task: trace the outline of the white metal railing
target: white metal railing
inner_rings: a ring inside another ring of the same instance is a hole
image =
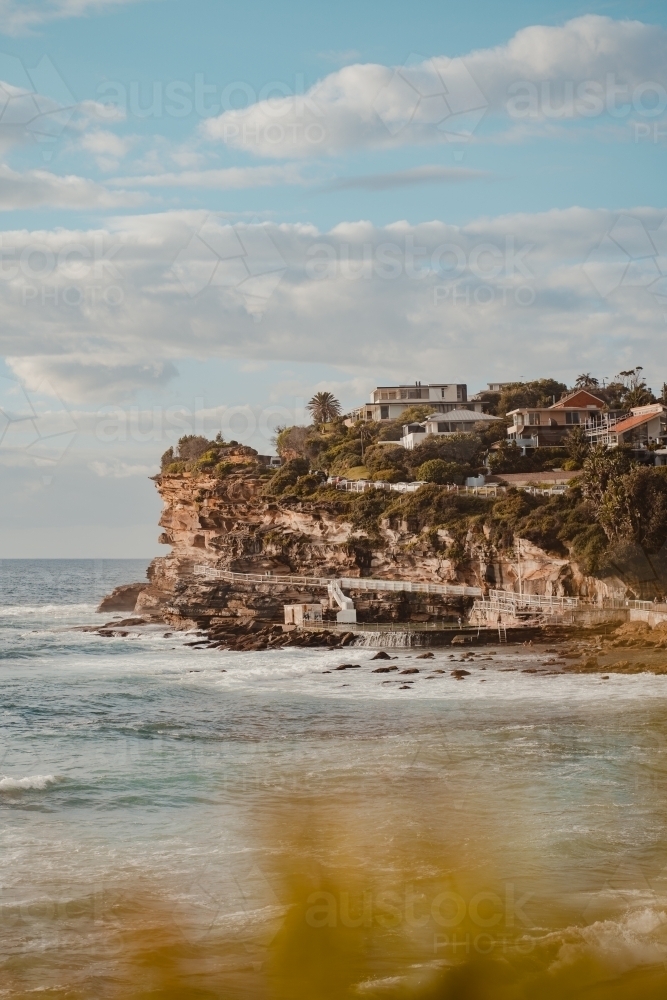
[[[482,592],[481,588],[464,585],[450,584],[436,584],[424,582],[386,580],[367,578],[341,578],[339,581],[341,585],[349,589],[385,591],[400,591],[449,595],[456,596],[481,596]]]
[[[367,578],[327,578],[306,576],[240,573],[197,564],[194,568],[194,574],[209,579],[219,579],[231,582],[240,582],[275,585],[298,585],[328,588],[331,583],[335,582],[342,588],[359,590],[400,591],[457,596],[481,597],[482,592],[481,588],[464,585],[448,584],[439,584],[416,581],[386,580]]]
[[[341,610],[355,610],[354,602],[344,594],[337,580],[332,580],[328,585],[328,591],[331,597],[338,605]]]
[[[193,574],[210,579],[218,579],[236,582],[283,585],[291,583],[296,585],[315,586],[328,585],[329,579],[315,577],[292,575],[276,575],[269,573],[262,574],[242,573],[219,569],[199,564],[194,567]]]
[[[603,607],[624,608],[636,610],[651,611],[662,613],[667,613],[667,603],[650,601],[645,601],[625,599],[617,599],[603,598]]]
[[[513,591],[506,591],[490,590],[489,595],[490,601],[500,604],[510,604],[515,607],[533,607],[549,609],[553,608],[568,609],[579,607],[580,602],[579,598],[526,594],[520,594]]]
[[[336,489],[357,493],[361,492],[365,492],[371,489],[377,489],[402,493],[407,493],[416,492],[426,482],[420,481],[410,482],[390,483],[383,481],[355,480],[349,480],[343,479],[336,481],[330,477],[327,481],[329,485],[334,485]]]
[[[404,493],[410,493],[415,492],[424,485],[430,485],[422,481],[393,483],[381,481],[335,479],[335,477],[330,477],[327,481],[328,485],[333,485],[336,489],[348,492],[361,493],[374,489]],[[453,484],[446,484],[441,487],[449,492],[486,497],[502,495],[511,487],[498,484],[491,484],[480,486],[461,486]],[[525,486],[514,487],[533,495],[561,495],[567,488],[567,483],[547,487]]]

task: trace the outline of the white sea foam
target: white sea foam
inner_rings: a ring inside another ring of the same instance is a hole
[[[35,605],[5,605],[0,607],[0,618],[28,618],[40,615],[63,618],[80,614],[90,614],[96,612],[96,605],[91,603],[59,604],[50,603]]]
[[[619,920],[609,920],[597,921],[585,927],[569,929],[567,936],[571,938],[561,945],[550,971],[555,972],[573,965],[585,957],[591,958],[620,975],[636,967],[663,964],[667,961],[667,915],[661,906],[653,905],[631,910]],[[553,940],[558,935],[551,935]]]
[[[7,776],[0,777],[0,791],[31,790],[43,790],[50,785],[57,783],[59,779],[52,775],[34,775],[21,778],[14,778]]]

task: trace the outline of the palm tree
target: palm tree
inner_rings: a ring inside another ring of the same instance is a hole
[[[314,394],[307,405],[307,409],[311,412],[313,418],[313,422],[317,424],[330,422],[340,415],[341,411],[341,404],[331,392],[322,391]]]
[[[599,381],[588,372],[577,377],[575,384],[575,388],[582,388],[599,387]]]

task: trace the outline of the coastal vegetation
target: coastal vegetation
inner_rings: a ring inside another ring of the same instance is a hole
[[[461,563],[473,547],[511,550],[517,537],[524,538],[555,557],[575,560],[585,574],[602,576],[619,572],[634,582],[636,592],[645,591],[647,579],[657,593],[667,588],[667,469],[638,464],[629,448],[591,448],[580,428],[571,430],[564,448],[540,448],[530,457],[505,441],[505,420],[491,427],[477,423],[472,432],[431,437],[410,451],[398,444],[403,424],[423,420],[428,414],[428,406],[413,406],[398,420],[380,423],[344,420],[336,397],[320,392],[311,399],[312,425],[279,428],[275,442],[283,463],[277,470],[269,467],[256,450],[237,442],[188,434],[162,456],[162,472],[167,475],[200,474],[219,479],[247,474],[260,481],[260,493],[268,500],[313,511],[321,509],[353,526],[352,544],[358,564],[370,562],[372,551],[386,545],[386,528],[403,526],[429,540],[430,547]],[[512,488],[496,497],[482,497],[451,490],[470,476],[491,471],[546,471],[559,467],[581,471],[563,495],[534,495]],[[501,393],[485,393],[487,408],[505,417],[509,409],[524,405],[548,405],[567,388],[551,378],[505,386]],[[579,377],[576,384],[604,397],[610,406],[629,406],[656,399],[641,376],[641,367],[626,371],[604,388],[588,373]],[[416,492],[401,494],[384,489],[355,493],[337,490],[327,477],[344,476],[387,482],[416,481],[424,483]]]

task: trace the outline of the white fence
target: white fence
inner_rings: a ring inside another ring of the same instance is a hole
[[[361,493],[374,489],[404,493],[413,493],[423,486],[428,485],[425,481],[391,483],[380,481],[336,479],[330,476],[327,481],[328,485],[333,485],[336,489],[356,493]],[[442,488],[449,492],[486,497],[495,497],[505,494],[510,487],[498,484],[491,484],[480,486],[460,486],[453,484],[445,484]],[[563,495],[567,488],[566,484],[557,484],[549,487],[520,486],[514,487],[533,495],[543,495],[548,496]]]
[[[328,588],[333,581],[341,588],[370,591],[401,591],[456,596],[482,597],[482,588],[452,584],[439,584],[424,582],[362,578],[327,578],[292,575],[286,575],[239,573],[198,564],[194,568],[195,575],[214,580],[218,579],[228,581],[280,586],[291,585]]]
[[[579,598],[525,594],[521,594],[511,591],[505,591],[491,590],[488,595],[491,602],[510,605],[518,608],[522,607],[544,609],[571,609],[579,607],[580,603]]]

